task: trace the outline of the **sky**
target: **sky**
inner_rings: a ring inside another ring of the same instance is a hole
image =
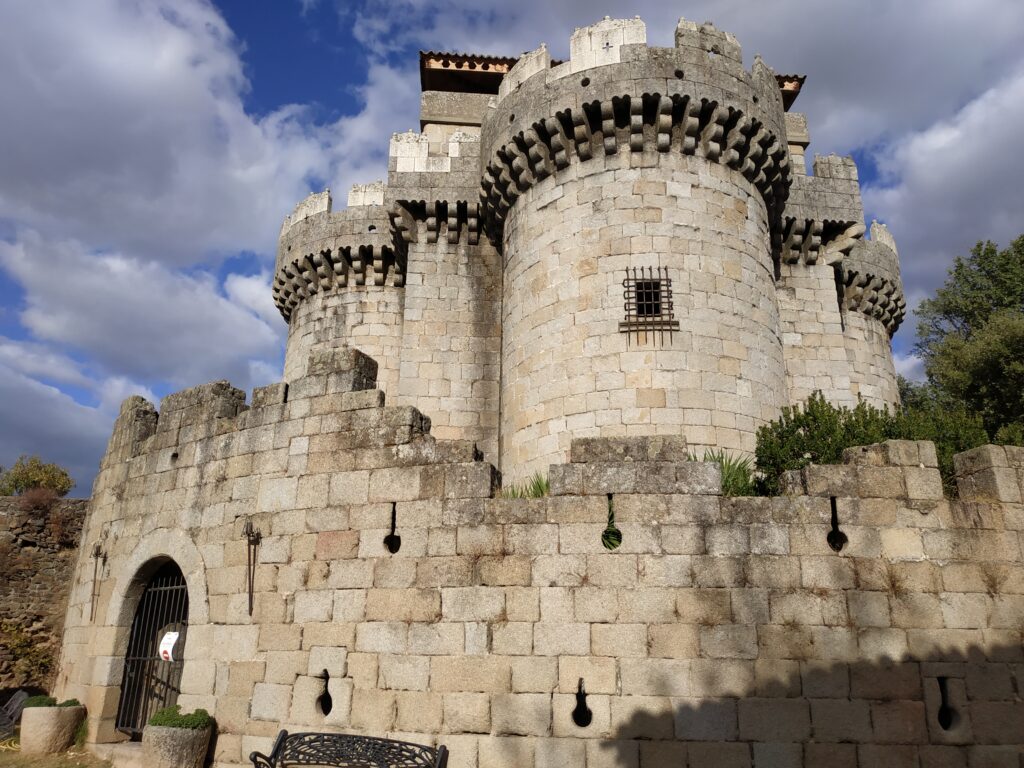
[[[280,221],[304,195],[330,186],[340,206],[350,185],[385,177],[389,135],[418,127],[418,49],[517,55],[546,42],[555,57],[566,57],[571,31],[607,16],[644,18],[650,45],[670,46],[678,17],[711,22],[739,37],[748,67],[758,52],[775,71],[809,76],[795,108],[808,114],[813,152],[852,154],[859,163],[867,218],[887,222],[899,246],[908,305],[914,306],[941,284],[951,260],[985,238],[1004,246],[1024,230],[1024,153],[1016,152],[1024,119],[1024,4],[1016,0],[725,0],[692,2],[575,0],[170,0],[5,0],[0,6],[0,428],[0,466],[10,466],[20,454],[37,454],[68,467],[79,484],[72,495],[87,496],[122,399],[136,393],[153,400],[185,387],[222,378],[245,390],[280,379],[286,327],[272,304],[269,284]],[[920,377],[911,316],[894,339],[897,367],[903,374]]]

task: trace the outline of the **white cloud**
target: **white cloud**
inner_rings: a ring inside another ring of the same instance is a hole
[[[102,369],[128,378],[187,386],[218,378],[231,378],[238,387],[250,386],[250,360],[277,360],[283,343],[284,323],[278,318],[256,316],[242,303],[236,303],[221,295],[212,276],[203,272],[188,275],[118,253],[94,253],[75,241],[52,242],[33,231],[24,231],[15,243],[0,242],[0,264],[21,284],[25,292],[25,307],[20,320],[36,339],[80,351]],[[232,275],[228,280],[238,293],[249,279]]]
[[[46,461],[56,462],[69,470],[77,484],[71,495],[87,497],[114,422],[116,411],[105,406],[93,407],[82,405],[53,387],[45,385],[0,363],[0,401],[4,404],[0,411],[0,465],[9,466],[22,454],[39,455]]]
[[[214,7],[203,0],[155,0],[148,2],[54,0],[44,3],[5,3],[0,28],[0,103],[11,105],[0,122],[0,146],[18,148],[0,154],[0,216],[45,232],[52,238],[68,238],[178,264],[198,263],[212,255],[249,251],[271,254],[282,217],[314,186],[370,180],[385,172],[388,134],[415,124],[417,104],[414,70],[400,72],[380,63],[371,69],[367,86],[355,94],[362,111],[329,124],[316,124],[308,108],[291,104],[263,117],[246,114],[242,97],[249,87],[234,36]]]
[[[894,351],[894,363],[897,374],[913,381],[917,381],[921,382],[925,380],[924,361],[911,353],[905,354]]]
[[[1024,124],[1024,67],[996,84],[962,109],[922,131],[911,133],[892,143],[877,156],[885,185],[864,189],[865,207],[886,220],[899,243],[902,273],[913,304],[942,284],[954,256],[965,255],[978,240],[991,239],[1004,247],[1024,230],[1024,185],[1024,157],[1013,148],[1020,142],[1020,126]]]
[[[91,386],[92,381],[82,370],[80,364],[71,358],[53,350],[45,345],[21,341],[0,337],[0,363],[11,370],[27,376],[77,386]]]

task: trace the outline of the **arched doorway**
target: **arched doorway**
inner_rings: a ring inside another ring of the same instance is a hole
[[[135,612],[127,648],[115,728],[136,740],[140,739],[144,726],[155,711],[175,703],[179,694],[188,621],[188,593],[184,576],[176,563],[169,559],[157,564],[142,593]],[[144,566],[142,572],[152,569]]]

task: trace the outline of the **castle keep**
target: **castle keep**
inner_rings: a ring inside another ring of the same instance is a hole
[[[712,27],[680,22],[672,49],[648,48],[643,21],[606,20],[572,35],[569,62],[554,62],[544,46],[515,60],[465,54],[421,53],[421,131],[392,137],[387,184],[353,188],[347,210],[333,211],[329,193],[312,195],[283,223],[273,295],[289,326],[285,379],[303,375],[311,351],[350,343],[378,361],[380,384],[392,403],[414,406],[430,417],[437,437],[473,440],[507,478],[518,480],[566,459],[573,436],[685,435],[691,445],[753,452],[756,428],[817,389],[836,403],[894,404],[898,398],[888,339],[903,318],[904,304],[894,240],[876,223],[867,241],[855,165],[851,158],[817,157],[808,176],[803,155],[809,140],[804,116],[790,111],[804,77],[775,75],[759,58],[746,72],[736,39]]]
[[[648,48],[641,20],[605,20],[572,35],[569,61],[554,62],[544,47],[517,58],[421,53],[421,132],[393,136],[387,183],[355,187],[340,212],[325,192],[302,201],[282,225],[273,292],[289,327],[284,380],[246,394],[221,381],[172,394],[156,408],[138,396],[124,402],[94,488],[71,587],[57,687],[88,704],[91,747],[127,763],[149,712],[167,703],[207,708],[217,719],[216,766],[242,765],[252,750],[268,751],[278,731],[341,730],[449,746],[452,768],[660,768],[664,766],[1019,766],[1024,742],[1024,541],[1024,449],[985,446],[957,457],[959,500],[944,499],[933,444],[896,441],[849,450],[841,466],[810,466],[786,477],[787,495],[774,498],[723,498],[719,465],[687,460],[688,449],[753,450],[756,429],[817,389],[837,403],[895,404],[897,393],[889,340],[905,313],[895,246],[884,226],[865,231],[855,166],[849,158],[817,157],[807,173],[805,119],[790,110],[804,78],[774,73],[758,59],[745,71],[736,39],[710,26],[680,21],[672,48]],[[503,498],[499,486],[545,472],[552,493],[540,499]]]

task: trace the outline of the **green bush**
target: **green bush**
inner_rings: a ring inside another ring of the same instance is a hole
[[[994,443],[1002,445],[1024,446],[1024,423],[1013,423],[1002,426],[995,435]]]
[[[40,488],[51,489],[57,496],[64,497],[76,484],[65,468],[53,463],[45,463],[37,456],[28,456],[22,455],[12,467],[5,471],[0,470],[0,495],[19,495],[31,489]]]
[[[55,698],[47,695],[36,695],[25,700],[23,708],[49,707],[57,706],[57,702]]]
[[[758,481],[758,491],[765,495],[777,495],[780,491],[780,481],[783,472],[802,468],[810,464],[832,464],[840,462],[843,450],[849,447],[870,444],[899,437],[898,419],[887,411],[860,402],[855,408],[837,407],[827,402],[821,392],[814,392],[802,406],[784,407],[780,418],[758,428],[755,454],[757,469],[762,476]]]
[[[817,391],[801,406],[783,408],[781,418],[759,428],[757,435],[756,462],[759,473],[758,491],[767,495],[779,494],[782,472],[799,469],[809,464],[839,464],[845,448],[881,442],[889,439],[928,440],[935,443],[939,467],[947,494],[956,495],[953,455],[987,443],[989,439],[979,416],[968,412],[960,405],[941,398],[927,387],[911,387],[905,391],[904,409],[894,412],[876,408],[861,402],[854,409],[833,406]]]
[[[968,413],[963,407],[950,403],[943,404],[934,402],[908,407],[901,413],[901,438],[913,440],[929,440],[934,442],[944,489],[948,496],[955,497],[957,493],[953,455],[990,442],[979,416]]]
[[[179,705],[173,705],[157,711],[149,719],[148,724],[154,726],[170,727],[197,730],[212,726],[213,719],[205,709],[198,709],[188,714],[181,714]]]
[[[749,457],[738,457],[727,454],[724,450],[705,449],[703,459],[699,459],[695,453],[691,452],[688,456],[689,461],[700,461],[717,464],[721,467],[722,483],[722,492],[724,496],[751,496],[756,494],[753,463]]]
[[[82,706],[80,702],[76,699],[72,698],[61,702],[56,706],[63,707],[77,707]]]

